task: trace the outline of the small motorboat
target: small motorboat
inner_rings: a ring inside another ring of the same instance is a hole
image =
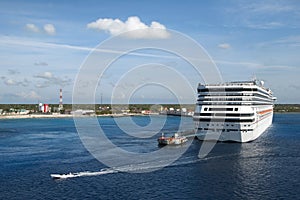
[[[73,178],[81,175],[78,174],[80,173],[71,173],[71,172],[68,174],[51,174],[50,176],[54,179],[62,179]]]
[[[179,136],[178,132],[177,134],[176,132],[172,137],[166,137],[165,138],[164,133],[162,133],[162,136],[157,139],[159,140],[157,140],[159,145],[177,145],[182,144],[187,142],[189,140],[184,136]]]

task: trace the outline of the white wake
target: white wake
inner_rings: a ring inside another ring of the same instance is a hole
[[[139,163],[137,164],[127,165],[118,167],[108,168],[101,169],[100,171],[91,172],[91,171],[78,172],[74,173],[62,174],[50,174],[50,176],[54,179],[64,179],[80,177],[89,176],[97,176],[109,174],[124,172],[131,173],[140,173],[152,171],[156,169],[159,169],[165,167],[164,164],[165,162],[156,161],[156,162]],[[186,158],[188,160],[185,160],[178,162],[173,163],[168,166],[173,166],[184,165],[194,163],[200,161],[200,159],[196,159]]]

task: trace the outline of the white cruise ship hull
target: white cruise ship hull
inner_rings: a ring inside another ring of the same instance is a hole
[[[273,118],[273,111],[272,106],[268,108],[264,107],[263,109],[258,109],[257,113],[254,114],[256,120],[252,123],[228,123],[212,122],[208,123],[204,122],[201,122],[201,119],[193,119],[198,122],[196,122],[196,135],[199,140],[206,140],[210,141],[215,140],[223,142],[250,142],[256,139],[263,134],[266,129],[272,124]],[[206,128],[202,128],[199,131],[199,127],[208,127]],[[203,130],[207,128],[209,130]],[[269,111],[266,113],[263,112]],[[259,114],[263,113],[265,114]],[[227,130],[230,129],[230,131]]]
[[[219,131],[214,131],[210,130],[206,131],[197,131],[196,137],[200,140],[212,141],[231,142],[242,142],[240,143],[246,142],[250,142],[256,139],[263,134],[266,130],[272,123],[273,113],[268,116],[253,124],[253,131],[249,131],[245,132],[241,130],[228,133],[227,132]]]
[[[217,84],[203,85],[199,84],[198,89],[198,97],[195,112],[193,118],[195,123],[196,135],[200,140],[213,140],[222,141],[245,142],[249,142],[256,139],[272,124],[273,114],[273,108],[275,97],[273,97],[271,90],[267,89],[260,85],[255,81],[251,81],[249,82],[234,82],[222,84]]]
[[[253,131],[251,135],[251,133],[241,133],[241,140],[237,142],[248,142],[252,141],[256,139],[264,133],[268,127],[272,124],[273,114],[273,113],[268,116],[258,121],[256,126]]]

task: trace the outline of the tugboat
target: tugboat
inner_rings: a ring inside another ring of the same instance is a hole
[[[159,145],[177,145],[182,144],[188,141],[188,139],[184,136],[180,136],[178,135],[180,134],[176,133],[171,137],[166,137],[165,138],[164,133],[162,133],[162,136],[157,139],[159,140],[157,140]]]

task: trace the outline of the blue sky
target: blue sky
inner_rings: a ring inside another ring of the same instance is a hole
[[[119,26],[117,29],[105,28],[103,24],[95,23],[100,19],[109,19],[118,25],[115,20],[119,20],[124,29],[128,28],[125,22],[131,17],[141,20],[133,25],[143,24],[149,27],[153,21],[167,29],[178,31],[194,39],[204,48],[216,64],[221,73],[223,80],[228,81],[245,80],[250,79],[254,76],[265,81],[266,85],[270,87],[278,98],[278,103],[300,103],[300,79],[298,78],[300,70],[300,29],[300,2],[296,0],[272,1],[241,1],[235,0],[197,1],[131,1],[12,1],[1,0],[0,5],[0,103],[35,103],[39,101],[47,103],[58,103],[59,89],[63,87],[64,95],[64,102],[71,103],[73,86],[77,74],[82,64],[94,47],[114,35],[114,30],[118,33],[123,30]],[[152,86],[148,86],[136,92],[132,98],[132,102],[147,103],[163,103],[174,102],[174,97],[171,93]],[[186,66],[183,73],[190,77],[196,90],[196,84],[203,80],[193,80],[192,71],[185,63],[177,60],[157,58],[153,60],[140,56],[126,58],[124,62],[129,66],[134,63],[164,62],[174,66]],[[109,99],[105,90],[111,90],[122,74],[112,70],[115,76],[106,82],[111,84],[96,93],[103,94],[104,102]],[[195,99],[191,98],[186,101],[194,104]],[[94,22],[94,26],[88,25]]]

